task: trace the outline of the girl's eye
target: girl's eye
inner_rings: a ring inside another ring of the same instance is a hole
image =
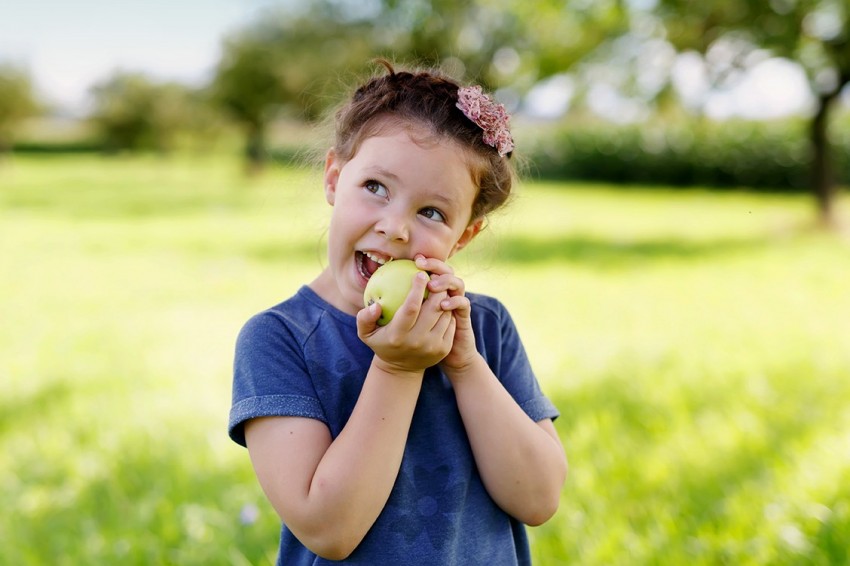
[[[420,211],[419,214],[427,218],[435,221],[444,223],[446,220],[444,216],[441,212],[434,208],[425,208]]]
[[[369,180],[364,184],[364,188],[368,191],[378,196],[385,198],[388,196],[388,192],[387,188],[380,183],[373,180]]]

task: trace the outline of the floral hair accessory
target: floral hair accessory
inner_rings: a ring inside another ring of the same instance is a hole
[[[458,94],[458,101],[456,105],[464,114],[468,118],[483,130],[483,141],[487,144],[496,148],[501,157],[513,151],[514,145],[508,124],[510,118],[503,105],[492,100],[483,92],[481,86],[459,87]]]

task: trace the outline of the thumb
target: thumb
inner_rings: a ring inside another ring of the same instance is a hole
[[[358,312],[356,317],[357,325],[358,335],[362,337],[373,333],[377,328],[377,322],[381,315],[381,306],[377,303],[372,303],[372,304]]]

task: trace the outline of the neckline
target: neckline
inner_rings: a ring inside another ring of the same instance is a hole
[[[310,286],[305,284],[299,289],[298,294],[342,322],[343,322],[356,328],[356,316],[342,311],[324,299],[314,290]]]

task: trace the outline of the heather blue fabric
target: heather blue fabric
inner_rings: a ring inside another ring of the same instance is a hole
[[[525,527],[501,510],[490,498],[481,481],[449,381],[437,367],[428,368],[417,403],[399,475],[386,506],[361,544],[344,563],[368,565],[485,565],[490,566],[531,564]],[[321,420],[336,439],[352,412],[374,354],[357,336],[355,318],[334,308],[305,286],[294,297],[249,319],[237,339],[229,436],[244,447],[244,421],[263,416],[299,416]],[[556,408],[541,392],[511,318],[503,305],[494,298],[467,293],[472,305],[472,317],[478,350],[523,410],[535,421],[559,416]],[[305,548],[283,525],[278,564],[293,565],[337,564],[320,558]]]

